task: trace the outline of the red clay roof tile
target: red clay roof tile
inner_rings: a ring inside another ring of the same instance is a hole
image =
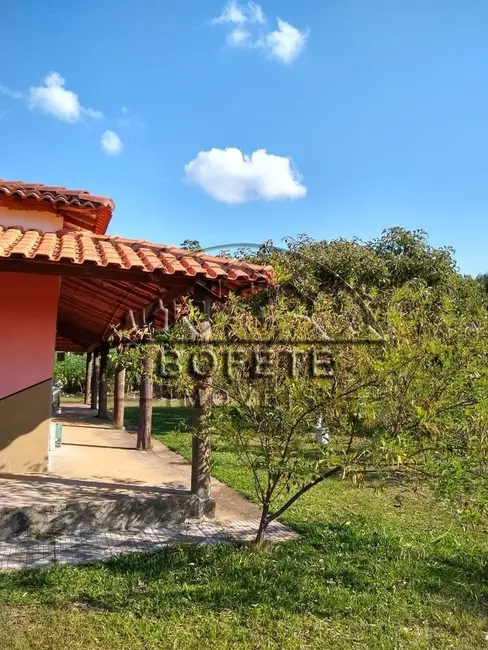
[[[113,211],[116,206],[111,198],[90,194],[87,190],[71,189],[61,186],[49,186],[37,183],[28,183],[21,181],[11,181],[0,179],[0,192],[8,196],[17,196],[22,199],[31,198],[40,201],[48,201],[54,204],[70,205],[80,207],[90,207],[95,209],[103,206],[108,208]]]
[[[113,212],[115,205],[111,198],[91,194],[85,190],[75,189],[70,189],[60,186],[51,186],[35,183],[28,183],[20,181],[11,181],[0,179],[0,198],[6,198],[44,203],[48,203],[53,206],[55,211],[62,215],[66,228],[93,232],[99,234],[105,233]]]
[[[77,231],[65,230],[54,233],[46,233],[36,230],[25,230],[19,227],[6,227],[0,225],[0,258],[18,257],[34,259],[46,259],[54,263],[93,264],[100,266],[116,266],[121,268],[141,270],[145,272],[157,272],[170,275],[174,274],[205,278],[211,280],[229,280],[242,285],[257,282],[267,285],[274,284],[273,268],[269,266],[260,266],[234,259],[213,257],[197,252],[193,253],[170,246],[103,235],[96,235],[86,231]]]

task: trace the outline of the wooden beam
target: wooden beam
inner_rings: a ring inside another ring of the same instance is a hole
[[[57,320],[57,332],[64,338],[65,338],[86,348],[96,338],[96,334],[82,327],[78,324],[66,322],[62,320]]]
[[[85,384],[85,397],[84,402],[88,405],[91,401],[91,390],[93,367],[93,354],[89,351],[86,356],[86,361]]]
[[[91,384],[91,409],[97,410],[98,406],[98,399],[99,391],[98,393],[99,377],[100,355],[99,348],[96,348],[93,352],[92,381]]]
[[[116,428],[120,429],[124,429],[124,414],[125,382],[125,368],[120,364],[115,367],[114,388],[114,402],[113,421]]]
[[[144,450],[149,450],[151,446],[152,412],[153,388],[153,382],[154,360],[152,354],[152,350],[150,346],[146,346],[142,352],[142,370],[140,382],[139,417],[137,440],[137,449]]]
[[[158,298],[146,306],[139,312],[135,315],[133,310],[129,310],[126,316],[121,318],[119,322],[120,324],[128,329],[135,329],[140,326],[146,324],[157,312],[166,310],[169,311],[165,306],[162,298]]]
[[[98,417],[103,418],[107,418],[108,416],[108,372],[108,358],[109,346],[106,342],[102,342],[100,349],[100,358],[99,381],[99,394]]]
[[[194,431],[192,444],[191,492],[202,499],[208,499],[210,495],[211,484],[210,473],[210,462],[211,450],[210,439],[201,430],[201,423],[207,409],[211,402],[212,396],[212,378],[208,377],[196,383],[194,394],[194,405],[191,418]],[[195,291],[194,298],[194,303],[203,314],[204,318],[201,324],[202,329],[200,338],[203,342],[211,338],[211,322],[210,318],[212,298],[207,291]]]

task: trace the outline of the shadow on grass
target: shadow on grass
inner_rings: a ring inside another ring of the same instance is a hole
[[[39,602],[54,603],[81,602],[91,608],[113,612],[138,612],[143,616],[163,617],[187,607],[200,612],[231,610],[249,612],[257,606],[290,613],[323,617],[349,615],[353,612],[373,621],[380,607],[385,607],[394,616],[414,615],[419,607],[458,613],[486,614],[487,593],[486,553],[467,549],[454,553],[450,545],[411,548],[403,545],[400,540],[358,522],[353,525],[316,524],[298,526],[303,537],[297,541],[267,547],[259,552],[248,546],[171,547],[149,554],[137,554],[116,558],[101,566],[83,567],[73,570],[58,568],[40,572],[32,571],[0,577],[0,593],[7,588],[29,593]]]

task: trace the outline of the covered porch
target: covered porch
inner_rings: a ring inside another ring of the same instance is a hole
[[[258,522],[260,509],[220,481],[213,480],[211,508],[206,512],[201,512],[199,499],[191,493],[191,463],[155,439],[150,451],[142,453],[135,448],[135,433],[114,429],[111,424],[96,417],[97,413],[85,405],[66,405],[58,419],[63,425],[63,445],[50,455],[48,471],[34,474],[0,474],[0,539],[8,539],[23,534],[48,536],[111,531],[144,530],[148,528],[179,525],[190,519],[200,519],[202,515],[215,515],[216,522],[226,525],[244,521]]]
[[[206,324],[205,337],[210,333],[213,303],[224,300],[231,292],[244,297],[273,283],[272,269],[243,261],[165,245],[104,234],[114,209],[113,200],[76,190],[0,180],[0,303],[3,315],[0,326],[3,371],[0,375],[0,470],[22,492],[26,486],[39,486],[39,508],[45,498],[52,499],[50,507],[54,513],[60,493],[85,494],[93,488],[100,495],[105,488],[66,482],[94,478],[115,495],[124,493],[118,479],[132,485],[134,503],[137,493],[158,494],[162,509],[170,506],[186,516],[212,515],[215,495],[210,493],[209,442],[194,434],[192,463],[182,474],[173,464],[142,460],[137,449],[151,450],[152,371],[149,360],[142,368],[138,440],[123,432],[116,434],[109,422],[107,366],[113,331],[153,331],[168,328],[179,318],[179,299],[190,296]],[[84,439],[80,427],[65,423],[65,449],[48,452],[51,423],[51,394],[54,350],[87,353],[86,399],[100,423],[108,423],[106,428],[89,423]],[[210,386],[200,383],[193,394],[195,431],[211,398]],[[116,372],[114,426],[123,427],[124,373],[120,367]],[[130,460],[133,466],[128,475],[113,468]],[[4,485],[5,498],[17,499],[16,490]],[[129,437],[118,445],[117,435]],[[137,516],[131,512],[128,518],[138,522]],[[59,471],[58,487],[52,485]]]

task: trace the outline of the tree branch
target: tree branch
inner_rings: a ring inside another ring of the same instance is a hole
[[[315,479],[301,488],[282,506],[275,512],[268,516],[267,521],[268,525],[272,521],[279,517],[284,512],[297,500],[304,494],[312,488],[326,479],[342,470],[342,466],[338,466],[333,468]]]

